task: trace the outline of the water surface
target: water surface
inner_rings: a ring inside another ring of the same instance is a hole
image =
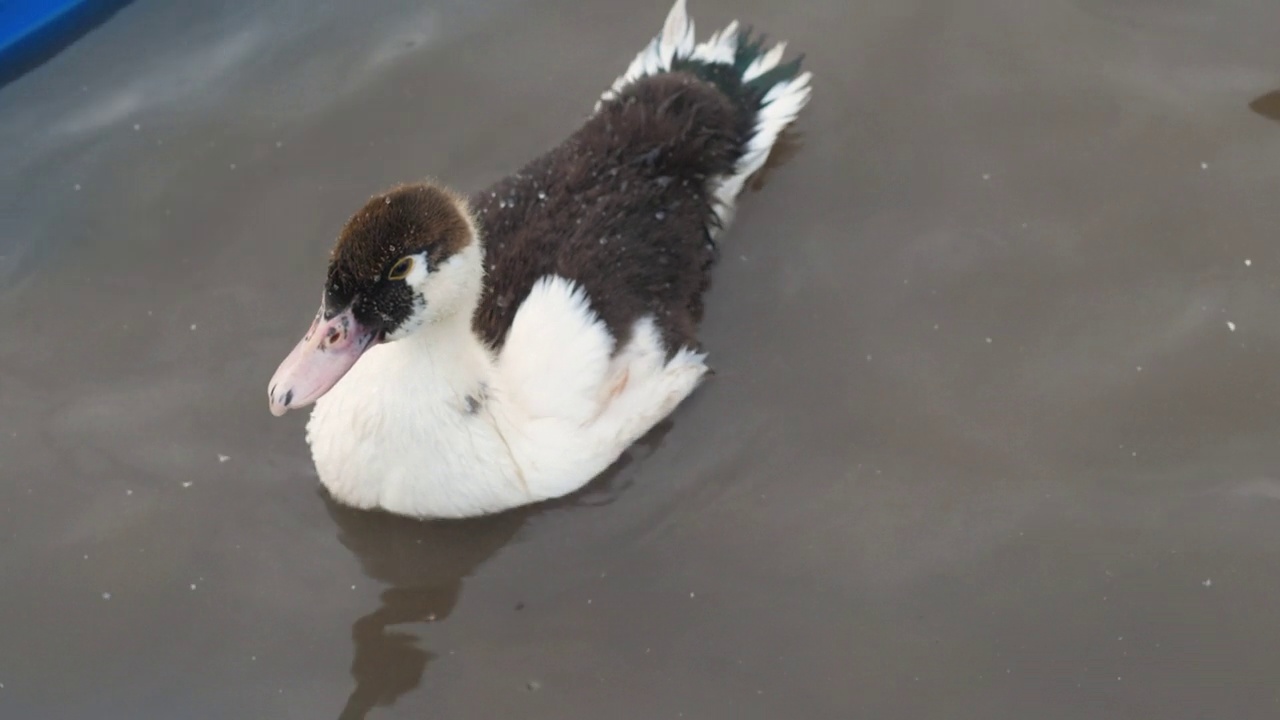
[[[803,0],[694,0],[703,35],[736,16],[805,51],[817,80],[800,150],[745,202],[717,272],[703,335],[718,374],[618,468],[578,498],[482,521],[428,525],[331,507],[317,491],[297,413],[277,421],[266,411],[265,382],[315,311],[327,249],[349,213],[387,184],[433,175],[467,191],[493,181],[569,133],[660,24],[665,5],[570,0],[203,3],[136,1],[46,63],[0,89],[0,490],[0,714],[4,718],[935,718],[1273,718],[1279,709],[1280,593],[1280,300],[1276,230],[1280,225],[1280,128],[1249,105],[1280,86],[1273,2]]]

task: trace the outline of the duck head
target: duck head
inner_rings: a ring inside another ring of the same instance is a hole
[[[280,365],[269,384],[269,407],[275,416],[311,404],[331,389],[373,345],[399,340],[474,306],[481,289],[482,255],[474,225],[464,199],[443,188],[425,184],[398,187],[373,198],[346,223],[331,256],[321,305],[307,333]]]

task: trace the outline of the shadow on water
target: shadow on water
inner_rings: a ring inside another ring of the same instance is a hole
[[[582,491],[561,499],[492,516],[466,520],[424,521],[341,506],[321,489],[320,494],[338,530],[338,540],[358,558],[365,576],[389,586],[379,595],[380,606],[352,623],[353,658],[349,669],[355,684],[338,720],[363,720],[376,707],[388,707],[418,686],[435,655],[420,644],[421,636],[400,626],[441,622],[455,609],[464,579],[509,543],[528,520],[541,513],[560,508],[608,505],[626,489],[632,474],[625,469],[657,448],[674,424],[668,419],[659,424]]]
[[[1256,113],[1268,119],[1275,121],[1280,122],[1280,90],[1276,90],[1261,96],[1253,100],[1249,105],[1250,109]]]
[[[791,160],[804,146],[804,133],[795,129],[795,126],[788,126],[779,135],[777,140],[763,166],[747,180],[746,187],[753,192],[759,192],[764,188],[770,175],[779,168]]]

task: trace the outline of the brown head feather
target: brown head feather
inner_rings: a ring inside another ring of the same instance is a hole
[[[325,296],[326,313],[335,313],[355,303],[356,316],[363,322],[378,322],[389,333],[408,317],[415,307],[412,291],[402,282],[387,279],[388,271],[404,256],[424,254],[430,272],[473,241],[473,232],[468,218],[465,200],[446,189],[432,184],[417,183],[398,186],[369,200],[344,226],[330,259]]]

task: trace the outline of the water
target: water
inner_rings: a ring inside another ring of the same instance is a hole
[[[1266,718],[1276,714],[1280,524],[1277,252],[1280,127],[1249,107],[1277,86],[1272,3],[1242,0],[1205,9],[1187,2],[942,3],[694,0],[702,35],[738,16],[807,53],[817,84],[798,148],[739,212],[709,298],[704,340],[718,375],[584,496],[485,521],[426,525],[330,507],[319,494],[301,435],[304,416],[270,417],[264,384],[314,310],[327,250],[347,215],[387,184],[431,174],[465,190],[483,186],[569,133],[660,24],[667,7],[632,3],[348,4],[280,1],[236,6],[134,2],[49,62],[0,91],[0,277],[0,628],[0,716],[7,718],[261,717],[980,718]]]

